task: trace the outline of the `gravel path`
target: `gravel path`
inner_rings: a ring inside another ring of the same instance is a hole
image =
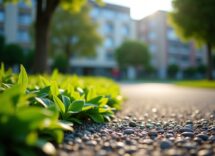
[[[105,124],[93,124],[87,123],[81,126],[75,127],[75,132],[71,134],[67,134],[64,142],[60,147],[58,155],[62,156],[73,155],[82,156],[95,155],[99,156],[108,155],[121,155],[125,156],[134,155],[140,156],[147,155],[152,155],[157,156],[161,155],[174,156],[188,156],[192,155],[203,156],[214,156],[215,154],[215,90],[199,89],[185,88],[167,84],[121,84],[122,92],[126,99],[123,105],[123,109],[112,122]]]

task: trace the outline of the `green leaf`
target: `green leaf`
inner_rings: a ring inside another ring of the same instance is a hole
[[[48,87],[45,87],[41,89],[40,88],[38,92],[36,92],[36,94],[39,98],[40,97],[45,97],[49,95],[50,90],[50,86],[46,86]]]
[[[99,106],[94,104],[89,103],[85,103],[83,109],[82,107],[82,111],[86,111],[97,107]]]
[[[0,76],[0,82],[3,82],[3,78],[5,74],[5,70],[4,65],[5,64],[1,63]]]
[[[69,120],[76,123],[81,124],[82,124],[81,120],[80,120],[76,118],[71,117],[67,120]]]
[[[56,81],[52,81],[51,84],[51,91],[52,95],[58,96],[60,92],[59,91],[58,86]]]
[[[98,123],[103,123],[104,122],[104,118],[101,114],[93,113],[92,114],[88,114],[92,120]]]
[[[70,98],[67,96],[62,95],[62,100],[65,106],[65,108],[67,111],[71,103]]]
[[[102,96],[98,96],[86,102],[94,104],[99,104],[100,100],[104,97]]]
[[[40,81],[39,80],[40,84],[40,85],[45,87],[46,86],[50,86],[50,83],[45,77],[41,76],[39,77]]]
[[[54,69],[54,70],[51,76],[51,80],[57,81],[57,79],[59,76],[59,74],[58,69]]]
[[[25,91],[27,87],[28,83],[28,77],[25,69],[23,65],[21,65],[20,68],[20,73],[18,79],[18,84],[22,86],[23,86],[23,90]]]
[[[62,101],[55,95],[53,95],[53,99],[55,104],[56,104],[57,108],[60,112],[60,113],[64,114],[65,112],[65,107]]]
[[[47,108],[48,107],[46,103],[44,102],[42,98],[36,97],[35,96],[35,100],[39,103],[44,107]]]
[[[83,100],[76,100],[74,101],[70,104],[70,105],[68,109],[69,111],[76,112],[76,113],[81,111],[84,105],[85,101]]]

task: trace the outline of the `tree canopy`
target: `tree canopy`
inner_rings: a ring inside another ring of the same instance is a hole
[[[56,9],[59,6],[65,10],[71,11],[74,12],[78,12],[88,0],[36,0],[34,6],[36,7],[35,30],[35,55],[33,69],[34,67],[34,72],[38,73],[42,73],[47,71],[48,69],[47,65],[48,55],[48,50],[49,32],[49,28],[51,20]],[[32,0],[4,0],[4,2],[12,2],[10,3],[24,2],[30,4],[32,3]],[[100,3],[103,1],[101,0],[94,0],[98,3]]]
[[[118,49],[117,47],[116,54],[116,59],[118,63],[121,68],[125,68],[129,66],[138,67],[146,67],[149,65],[150,61],[150,55],[148,49],[146,45],[140,42],[136,41],[125,41]]]
[[[101,45],[102,38],[97,31],[97,23],[93,22],[93,21],[89,15],[89,6],[85,5],[82,11],[77,13],[65,11],[59,8],[55,13],[51,25],[51,37],[50,52],[53,53],[62,53],[66,54],[67,59],[68,58],[70,57],[72,53],[77,54],[82,56],[95,54],[96,48],[100,43]]]
[[[170,14],[170,21],[174,28],[181,38],[186,39],[192,39],[196,41],[197,43],[201,43],[206,44],[207,48],[208,62],[208,79],[213,79],[212,74],[212,65],[213,67],[212,60],[212,49],[215,45],[215,16],[214,12],[215,8],[215,1],[213,0],[173,0],[173,10]]]

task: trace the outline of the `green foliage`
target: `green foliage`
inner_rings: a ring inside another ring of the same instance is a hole
[[[84,56],[91,56],[95,54],[96,48],[99,44],[100,45],[102,40],[100,35],[98,34],[97,29],[97,24],[93,21],[89,15],[89,8],[86,4],[81,11],[81,12],[76,13],[63,10],[59,8],[58,9],[55,13],[51,24],[51,38],[52,38],[50,47],[50,51],[53,53],[63,53],[65,54],[67,59],[71,57],[71,54],[75,55]]]
[[[215,81],[201,80],[193,80],[191,81],[180,81],[176,82],[176,85],[188,87],[193,87],[202,88],[206,88],[215,89]]]
[[[0,106],[1,104],[0,113],[0,142],[2,155],[31,155],[36,155],[34,150],[40,150],[47,154],[55,154],[55,148],[50,142],[60,143],[63,138],[63,130],[71,130],[71,128],[66,125],[64,125],[58,121],[58,113],[40,107],[30,106],[29,102],[33,95],[31,94],[27,94],[23,93],[23,89],[21,85],[14,84],[14,85],[0,93]],[[48,145],[52,150],[46,150]],[[23,76],[23,73],[19,74]]]
[[[124,68],[129,66],[140,67],[145,67],[149,65],[150,60],[150,56],[149,52],[147,48],[143,43],[135,41],[125,41],[116,51],[116,59],[121,68]]]
[[[69,61],[67,57],[65,55],[61,54],[57,54],[54,58],[52,66],[53,69],[57,69],[61,72],[63,73],[67,72],[67,68],[69,67]]]
[[[195,78],[196,72],[197,74],[197,69],[194,67],[188,67],[184,69],[183,72],[185,78]]]
[[[214,45],[215,43],[215,31],[213,31],[215,28],[215,16],[214,12],[215,8],[215,1],[213,0],[206,0],[208,1],[202,0],[197,0],[199,1],[193,0],[173,0],[173,6],[174,10],[173,11],[170,15],[170,20],[176,30],[180,36],[186,39],[194,39],[198,42],[205,43],[210,43]]]
[[[172,65],[168,65],[168,67],[167,71],[169,76],[173,78],[175,78],[176,74],[178,73],[179,69],[178,65],[174,64],[170,64]]]
[[[215,1],[213,0],[197,0],[199,1],[193,0],[173,0],[173,8],[174,8],[171,14],[170,15],[170,21],[173,26],[176,30],[180,37],[184,39],[190,39],[194,40],[199,44],[206,44],[207,48],[207,60],[208,64],[207,69],[207,74],[208,80],[212,80],[213,78],[213,66],[212,53],[212,49],[215,45],[215,30],[214,32],[215,26],[215,16],[214,12],[215,8]]]
[[[17,65],[19,64],[23,64],[24,62],[25,57],[24,54],[23,50],[19,45],[15,44],[7,44],[9,45],[5,45],[2,53],[2,62],[4,62],[9,66]]]
[[[36,155],[34,150],[39,150],[48,154],[55,154],[55,149],[52,143],[60,143],[63,138],[63,130],[72,130],[71,126],[73,122],[81,124],[83,120],[90,118],[92,121],[100,123],[110,119],[113,115],[114,111],[120,108],[121,97],[119,94],[119,87],[111,80],[103,78],[94,78],[90,77],[78,78],[77,76],[61,75],[55,70],[51,76],[46,75],[40,76],[28,76],[23,66],[21,66],[19,75],[13,73],[4,69],[4,65],[2,63],[0,71],[0,142],[2,155],[26,155],[26,151],[30,155]],[[51,151],[47,149],[52,149]]]

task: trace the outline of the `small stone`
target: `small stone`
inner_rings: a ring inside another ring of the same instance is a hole
[[[130,129],[126,129],[122,132],[124,132],[124,134],[129,134],[129,135],[134,133],[135,131],[134,130],[129,128]]]
[[[137,151],[137,147],[135,146],[126,146],[125,149],[126,153],[131,154],[135,153]]]
[[[199,134],[196,136],[200,138],[204,141],[207,141],[208,139],[208,135],[204,134]]]
[[[140,143],[144,144],[151,145],[153,144],[153,140],[149,139],[145,139]]]
[[[169,138],[175,136],[173,134],[169,133],[167,133],[166,136],[166,138]]]
[[[192,126],[193,122],[191,120],[187,120],[186,123],[187,124],[191,124]]]
[[[183,131],[182,136],[187,137],[193,137],[194,135],[194,133],[190,132],[184,132]]]
[[[130,123],[129,121],[129,126],[132,127],[136,127],[137,126],[136,122],[132,121]]]
[[[149,132],[148,135],[151,136],[157,136],[157,131],[153,130]]]
[[[215,143],[215,136],[214,135],[209,137],[209,141],[212,143]]]
[[[213,154],[214,153],[210,150],[207,150],[203,149],[205,150],[201,150],[198,152],[198,156],[212,156]]]
[[[116,147],[118,149],[122,148],[126,145],[122,142],[117,142]]]
[[[172,147],[173,145],[171,141],[167,140],[162,140],[160,143],[160,148],[163,149],[168,149]]]
[[[196,143],[201,144],[202,144],[202,139],[198,137],[195,137],[194,140]]]
[[[195,149],[196,148],[196,144],[194,143],[185,143],[185,145],[184,143],[182,147],[188,150]]]
[[[181,133],[186,132],[193,132],[193,130],[187,127],[184,127],[179,130]]]
[[[86,145],[93,146],[97,145],[97,142],[93,140],[92,141],[88,141],[87,140]]]

